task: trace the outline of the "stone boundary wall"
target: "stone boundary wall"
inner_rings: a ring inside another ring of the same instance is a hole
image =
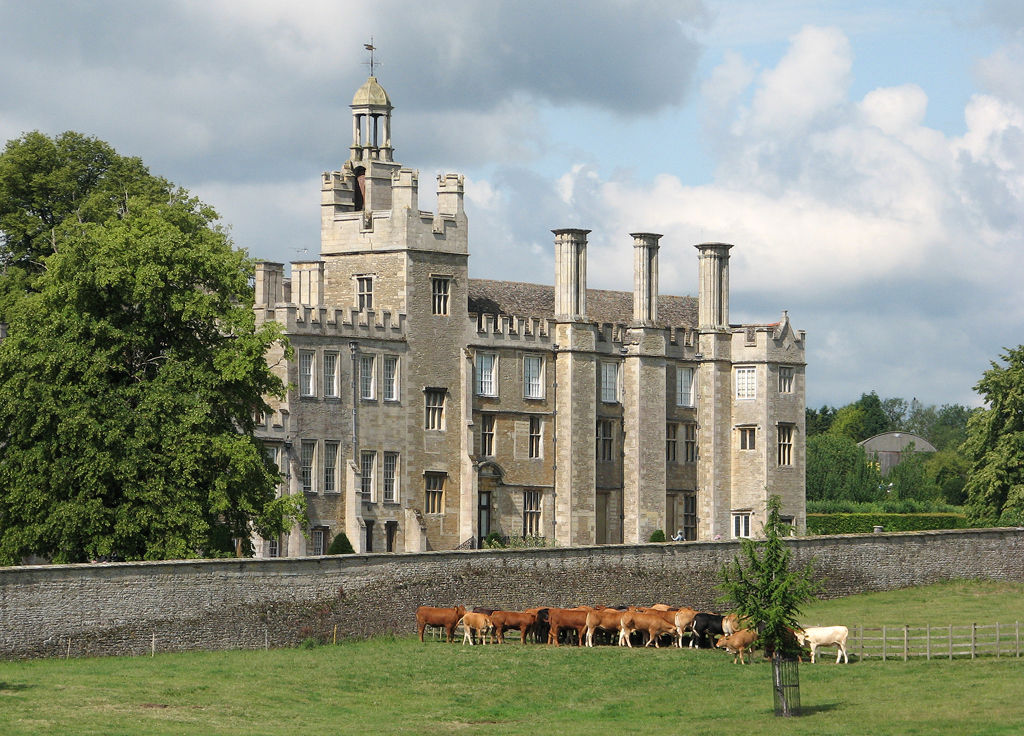
[[[538,605],[670,603],[715,610],[720,568],[740,550],[734,541],[563,548],[352,555],[302,558],[184,561],[0,568],[0,658],[149,654],[153,651],[279,647],[294,645],[307,638],[362,637],[385,633],[411,634],[415,629],[415,610],[420,604],[482,606],[514,609]],[[828,598],[963,578],[977,578],[1024,582],[1024,528],[794,538],[790,542],[797,564],[814,558]]]

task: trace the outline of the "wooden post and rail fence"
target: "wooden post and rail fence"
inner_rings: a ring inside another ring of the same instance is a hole
[[[859,625],[849,627],[847,650],[849,656],[861,660],[876,659],[898,661],[908,661],[913,658],[942,659],[989,657],[1001,657],[1020,658],[1022,651],[1021,625],[1019,621],[1011,624],[971,624],[936,626],[886,625],[875,627]],[[836,652],[835,647],[824,647],[818,651],[817,660],[826,661]],[[428,632],[435,638],[445,638],[444,630],[430,626]],[[514,639],[519,632],[510,632]]]

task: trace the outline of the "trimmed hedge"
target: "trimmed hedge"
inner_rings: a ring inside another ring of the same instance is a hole
[[[865,513],[841,513],[837,514],[807,514],[807,534],[822,535],[857,533],[871,533],[874,526],[882,526],[885,532],[916,531],[969,528],[965,514],[951,513],[908,514]]]

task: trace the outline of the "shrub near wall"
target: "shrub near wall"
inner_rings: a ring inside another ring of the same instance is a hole
[[[807,533],[815,535],[825,535],[859,533],[871,533],[875,526],[881,526],[887,532],[939,530],[968,528],[966,516],[962,514],[948,513],[915,514],[859,513],[840,513],[836,514],[807,514]]]

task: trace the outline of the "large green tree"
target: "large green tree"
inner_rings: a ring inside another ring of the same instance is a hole
[[[67,132],[52,142],[35,132],[9,144],[0,158],[0,229],[5,260],[3,316],[9,333],[0,346],[0,563],[11,564],[33,554],[58,562],[75,562],[110,555],[133,559],[181,558],[228,552],[231,538],[246,539],[253,528],[268,536],[283,531],[302,508],[289,497],[274,498],[278,475],[253,433],[255,417],[267,409],[263,396],[282,393],[282,383],[266,366],[265,352],[282,337],[275,324],[256,325],[252,309],[251,262],[231,245],[213,210],[148,172],[137,159],[122,159],[105,144]]]
[[[879,499],[879,485],[881,481],[877,466],[869,461],[863,448],[850,438],[842,435],[827,433],[808,438],[806,445],[806,496],[808,501],[841,500],[864,502]]]
[[[1024,345],[1006,351],[1001,357],[1005,364],[994,363],[974,388],[985,400],[986,408],[971,413],[968,423],[968,435],[963,447],[972,468],[965,486],[969,517],[977,523],[1019,525],[1024,524]]]
[[[790,653],[797,648],[791,630],[800,627],[797,619],[802,606],[812,599],[821,586],[814,578],[813,561],[802,567],[792,568],[792,552],[786,545],[783,538],[789,531],[789,526],[781,521],[781,499],[773,494],[767,501],[767,517],[764,529],[764,538],[759,540],[741,539],[741,553],[722,569],[719,588],[723,594],[722,601],[733,607],[739,617],[750,627],[758,629],[760,642],[770,652]]]
[[[37,131],[7,142],[0,159],[0,265],[4,277],[0,284],[0,315],[9,299],[32,287],[34,277],[44,270],[45,259],[59,248],[59,230],[69,223],[101,223],[125,213],[131,198],[153,202],[168,201],[174,188],[165,179],[151,175],[139,158],[120,156],[105,142],[70,131],[51,138]]]

